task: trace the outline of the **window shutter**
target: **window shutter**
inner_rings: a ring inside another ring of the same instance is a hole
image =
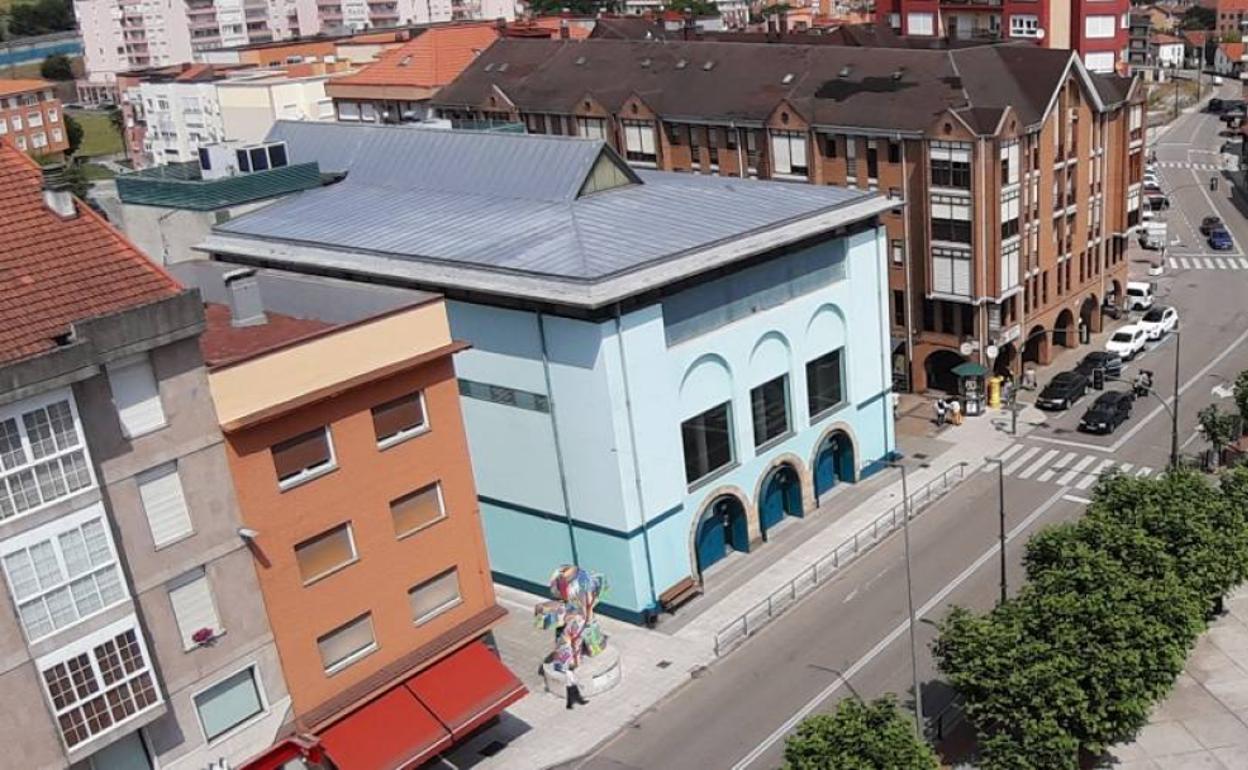
[[[184,649],[191,649],[197,645],[192,638],[197,631],[207,628],[218,634],[222,631],[206,573],[202,567],[178,580],[176,585],[169,589],[169,595]]]
[[[452,569],[412,589],[409,593],[409,597],[414,621],[419,622],[433,616],[460,600],[457,570]]]
[[[655,147],[654,130],[652,124],[645,124],[639,127],[642,150],[643,154],[655,154]]]
[[[365,614],[332,631],[319,639],[317,643],[325,670],[332,669],[351,657],[371,647],[375,644],[370,614]]]
[[[401,537],[442,518],[444,515],[439,487],[434,484],[400,498],[391,502],[391,509],[396,535]]]
[[[933,260],[933,288],[936,292],[945,293],[952,293],[953,284],[952,277],[952,260],[946,257],[935,257]]]
[[[380,442],[399,433],[420,427],[424,422],[424,416],[420,393],[416,392],[374,407],[372,413],[376,439]]]
[[[156,547],[162,546],[191,533],[193,529],[176,464],[171,463],[140,475],[139,480],[140,495]]]
[[[108,367],[108,375],[120,421],[125,433],[129,437],[138,436],[163,426],[166,422],[156,381],[148,357],[144,357],[122,365]]]
[[[330,462],[330,452],[326,429],[322,427],[280,443],[274,446],[271,451],[279,480],[283,480],[296,475],[306,469],[315,467]]]
[[[799,134],[790,134],[789,138],[791,157],[791,165],[795,167],[806,168],[807,164],[806,137]]]
[[[296,559],[303,582],[309,583],[354,560],[356,556],[349,524],[344,524],[298,544],[295,548]]]
[[[781,135],[773,135],[771,140],[774,170],[776,173],[787,174],[791,173],[792,167],[788,137]]]

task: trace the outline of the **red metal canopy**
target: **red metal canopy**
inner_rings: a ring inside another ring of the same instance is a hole
[[[480,639],[469,644],[425,670],[406,680],[405,685],[450,731],[456,742],[525,695],[527,691],[520,681]]]
[[[417,766],[451,745],[453,741],[450,732],[405,688],[400,685],[329,727],[320,736],[327,753],[339,770],[393,770]]]

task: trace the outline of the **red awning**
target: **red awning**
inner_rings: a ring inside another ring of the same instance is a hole
[[[405,685],[450,731],[456,742],[510,705],[528,692],[520,681],[479,638],[425,670],[406,680]]]
[[[452,736],[426,707],[403,686],[395,688],[321,732],[321,742],[338,770],[393,770],[415,766],[431,758],[452,744]]]

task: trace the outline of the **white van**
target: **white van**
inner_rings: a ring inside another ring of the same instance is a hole
[[[1126,285],[1125,309],[1129,311],[1136,310],[1146,310],[1152,307],[1155,301],[1151,284],[1144,282],[1129,282]]]
[[[1161,250],[1168,244],[1168,225],[1165,221],[1152,220],[1144,223],[1139,231],[1139,240],[1142,247],[1152,250]]]

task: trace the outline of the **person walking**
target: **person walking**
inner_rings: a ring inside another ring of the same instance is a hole
[[[962,411],[960,401],[955,398],[951,400],[949,408],[953,425],[958,426],[962,425]]]
[[[936,424],[938,428],[943,427],[945,423],[946,409],[944,398],[942,397],[935,401],[934,406],[936,417]]]
[[[587,705],[588,701],[582,696],[578,683],[571,665],[565,669],[566,710],[573,710],[574,704]]]

